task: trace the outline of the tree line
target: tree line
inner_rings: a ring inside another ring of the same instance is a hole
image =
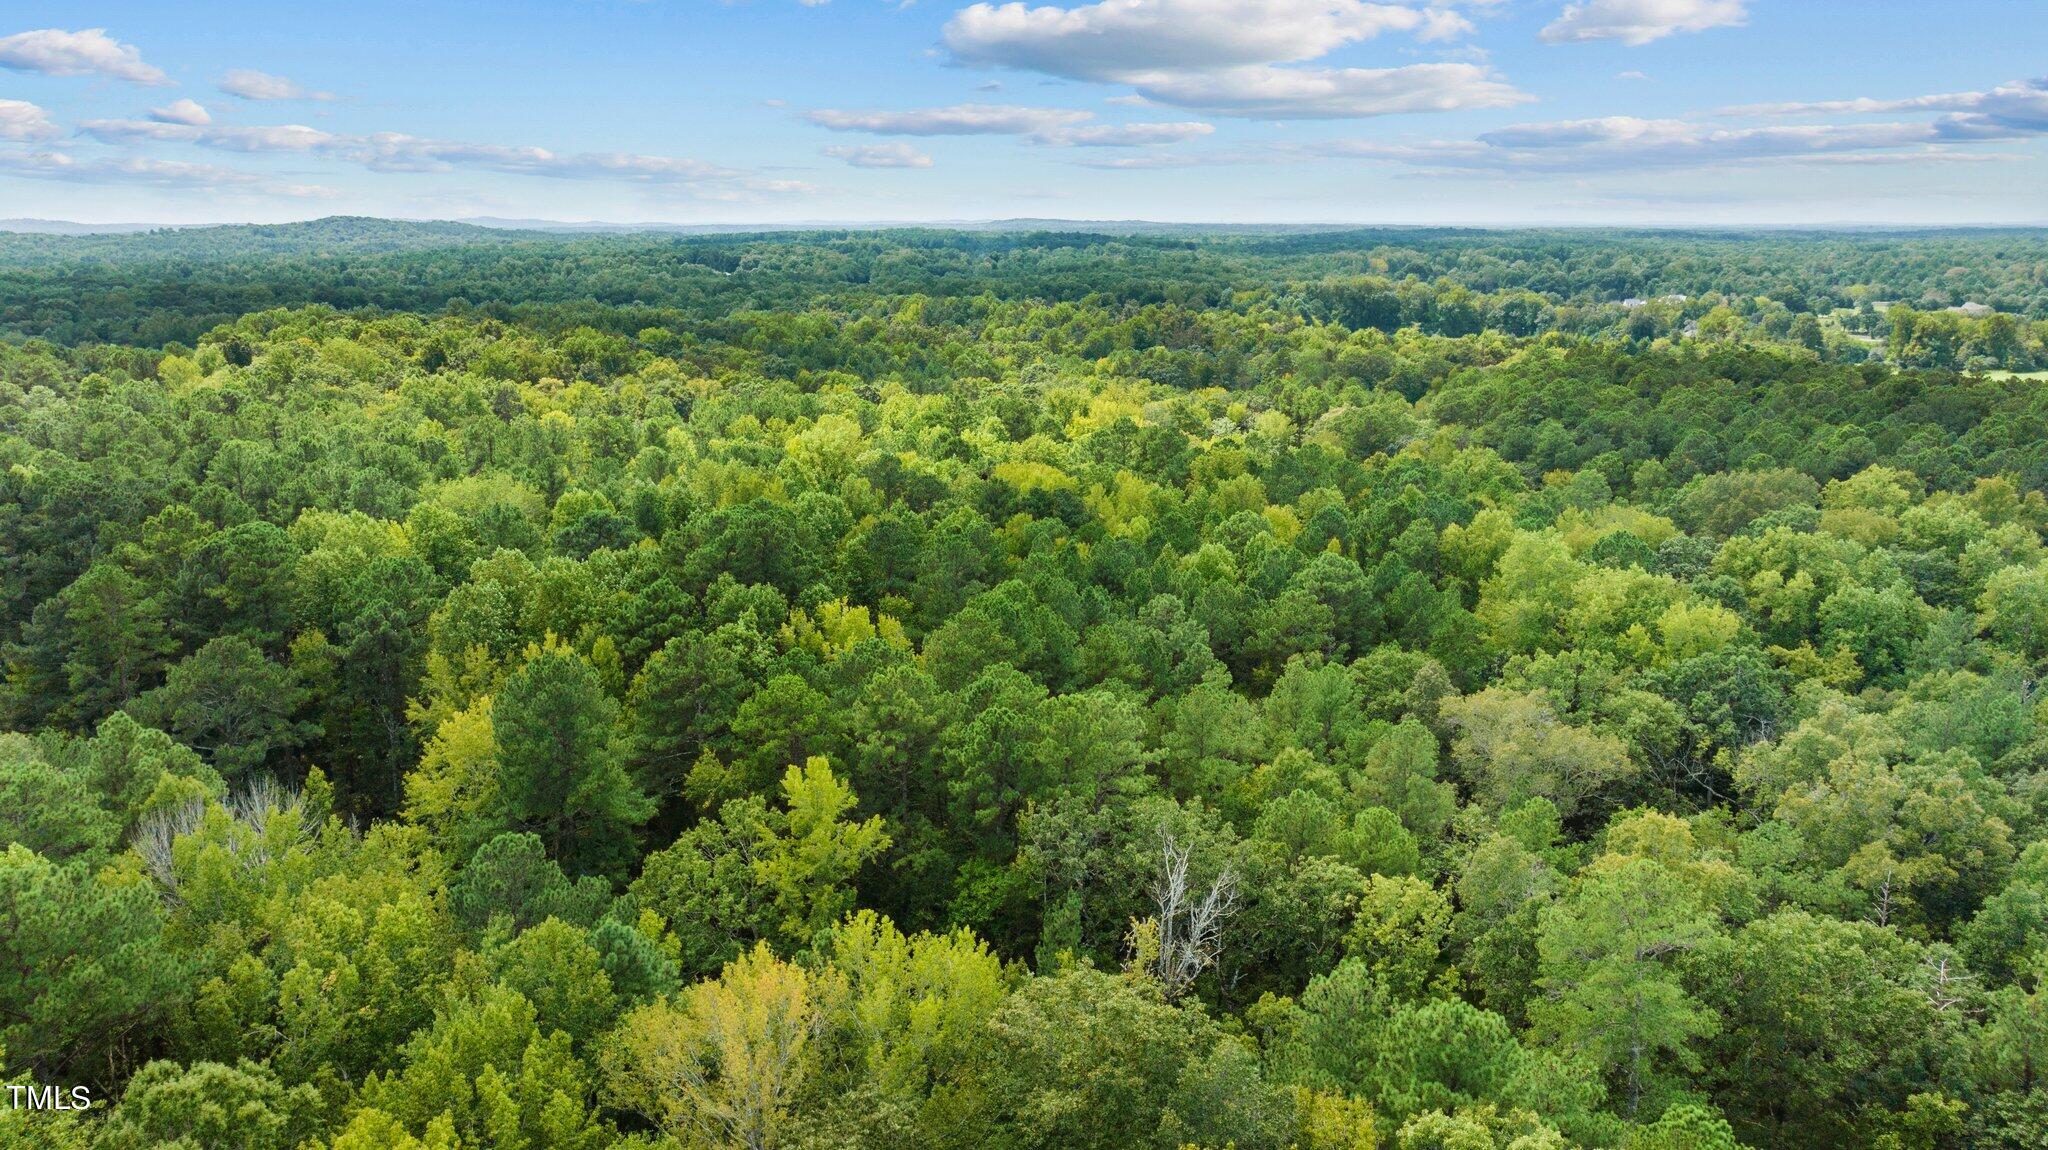
[[[797,311],[822,300],[837,310],[902,295],[1239,309],[1260,305],[1384,331],[1415,325],[1432,334],[1567,332],[1643,341],[1705,334],[1789,343],[1843,363],[1888,354],[1903,367],[2026,370],[2048,367],[2041,322],[2048,321],[2048,237],[2033,229],[1878,232],[1381,229],[1209,232],[1180,228],[952,231],[912,228],[767,233],[582,235],[339,217],[300,224],[173,229],[135,236],[0,235],[0,333],[78,343],[191,344],[215,326],[263,309],[310,304],[413,312],[476,309],[555,332],[588,325],[630,336],[645,326],[699,323],[748,310]],[[1931,315],[1930,337],[1887,346],[1894,304]],[[1990,315],[1949,312],[1967,304],[1990,310]]]

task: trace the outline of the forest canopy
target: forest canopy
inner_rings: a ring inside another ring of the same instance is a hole
[[[575,237],[341,220],[118,237],[0,239],[0,1077],[91,1088],[89,1115],[0,1110],[0,1144],[29,1147],[490,1148],[1008,1147],[1017,1150],[1678,1150],[2040,1147],[2048,1121],[2048,496],[2048,238],[2041,233],[937,232]]]
[[[429,312],[469,308],[557,331],[582,324],[630,336],[647,326],[699,322],[751,310],[856,309],[879,295],[1175,306],[1243,312],[1256,307],[1388,333],[1407,326],[1454,337],[1492,329],[1520,337],[1553,331],[1646,341],[1698,330],[1718,339],[1742,335],[1803,346],[1837,363],[1883,355],[1906,367],[2048,369],[2048,232],[2012,229],[1886,232],[1383,229],[1208,230],[1156,226],[976,233],[913,228],[767,233],[577,235],[339,217],[303,224],[170,229],[142,235],[64,236],[0,233],[0,334],[157,346],[194,341],[217,325],[266,308],[307,304]]]

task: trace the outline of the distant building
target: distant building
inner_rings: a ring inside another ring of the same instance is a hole
[[[1682,304],[1688,301],[1689,296],[1683,293],[1673,293],[1660,296],[1659,299],[1662,302]]]
[[[1636,309],[1645,306],[1649,302],[1645,299],[1636,297],[1631,297],[1621,301],[1621,306],[1627,309]]]
[[[1982,318],[1994,314],[1995,309],[1982,303],[1976,302],[1967,302],[1961,305],[1944,309],[1951,313],[1963,315],[1970,318]]]

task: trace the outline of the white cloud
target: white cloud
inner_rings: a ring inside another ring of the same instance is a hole
[[[851,166],[861,168],[925,169],[933,166],[932,158],[907,144],[890,143],[874,145],[832,145],[822,149],[823,154],[843,160]]]
[[[1043,146],[1120,147],[1176,143],[1213,133],[1213,126],[1197,122],[1098,124],[1090,111],[1012,105],[962,104],[948,107],[893,111],[818,109],[805,113],[806,120],[832,130],[921,137],[977,135],[1018,136]]]
[[[0,99],[0,140],[25,142],[53,138],[60,131],[45,109],[29,102],[10,99]]]
[[[188,98],[183,98],[163,107],[152,109],[149,114],[150,119],[163,123],[196,126],[204,126],[211,123],[212,117],[204,106]]]
[[[1092,118],[1088,111],[1020,106],[968,103],[946,107],[898,111],[819,109],[805,113],[806,120],[834,131],[858,131],[889,135],[932,136],[965,135],[1043,135]]]
[[[1679,32],[1699,32],[1714,28],[1740,26],[1747,22],[1746,0],[1587,0],[1568,4],[1559,18],[1540,31],[1541,40],[1552,43],[1618,40],[1632,46],[1640,46]]]
[[[146,85],[159,85],[171,83],[163,71],[144,62],[138,48],[113,40],[103,28],[74,31],[46,29],[24,32],[0,38],[0,67],[57,76],[101,76]]]
[[[1050,138],[1045,142],[1080,147],[1126,147],[1177,143],[1208,136],[1214,132],[1213,126],[1206,123],[1189,121],[1185,122],[1158,122],[1112,125],[1084,125],[1069,129]]]
[[[62,152],[0,153],[0,172],[25,177],[85,184],[136,184],[167,188],[179,188],[311,198],[334,195],[333,190],[323,186],[275,181],[260,175],[217,166],[140,157],[127,157],[81,160]]]
[[[1727,107],[1719,110],[1718,115],[1736,117],[1778,117],[1819,115],[1896,113],[1925,110],[1957,110],[1973,108],[1984,98],[1985,93],[1956,93],[1890,100],[1864,98],[1803,102],[1762,103]]]
[[[1930,142],[1923,126],[1896,124],[1841,126],[1787,126],[1737,130],[1707,129],[1683,120],[1644,120],[1626,115],[1596,119],[1517,125],[1480,135],[1479,141],[1491,148],[1515,152],[1526,157],[1560,156],[1575,164],[1588,156],[1611,152],[1653,163],[1659,157],[1691,160],[1702,156],[1734,158],[1901,147]]]
[[[560,154],[541,147],[440,140],[389,131],[364,135],[334,133],[301,124],[247,126],[173,123],[155,120],[89,120],[79,126],[86,135],[108,144],[175,143],[241,153],[310,154],[354,163],[385,174],[479,170],[547,178],[612,180],[646,184],[713,198],[732,198],[753,193],[776,194],[814,190],[800,181],[764,179],[746,172],[688,158],[615,152]]]
[[[107,143],[130,143],[152,140],[186,142],[199,142],[204,131],[199,125],[153,120],[149,121],[118,119],[84,121],[79,128],[80,132]]]
[[[2048,133],[2048,76],[2031,80],[2003,85],[1987,93],[1975,109],[1974,117],[1991,125],[2029,134]]]
[[[1299,153],[1282,147],[1262,147],[1244,150],[1185,153],[1152,152],[1133,155],[1091,156],[1074,161],[1077,166],[1108,170],[1173,170],[1191,168],[1254,165],[1266,166],[1303,159]]]
[[[1381,160],[1433,171],[1517,175],[1614,172],[1793,164],[1810,165],[1975,162],[2010,158],[2010,153],[1963,151],[1964,145],[2009,142],[2048,136],[2048,78],[2006,84],[1982,93],[1957,93],[1892,100],[1849,100],[1759,105],[1724,110],[1724,115],[1804,115],[1825,112],[1872,113],[1947,112],[1932,119],[1733,127],[1718,123],[1622,116],[1513,125],[1470,139],[1401,144],[1354,140],[1273,149],[1269,154]]]
[[[944,44],[962,62],[1025,69],[1074,79],[1119,82],[1132,73],[1166,70],[1196,70],[1310,59],[1389,31],[1445,34],[1466,23],[1458,14],[1353,0],[1106,0],[1079,8],[978,3],[959,11],[943,30]]]
[[[1859,98],[1821,101],[1765,103],[1722,108],[1717,114],[1732,117],[1800,117],[1812,115],[1840,115],[1895,114],[1925,111],[1954,113],[1935,120],[1935,126],[1943,135],[1957,139],[2000,139],[2048,133],[2048,77],[2005,84],[1986,92],[1945,93],[1894,99]]]
[[[216,85],[221,92],[249,101],[330,100],[334,98],[331,93],[312,90],[288,78],[251,69],[236,69],[228,72]]]
[[[244,152],[311,152],[340,150],[351,139],[304,125],[225,126],[158,119],[146,120],[90,120],[79,125],[82,132],[106,143],[131,143],[147,141],[191,143],[224,150]]]
[[[1493,172],[1510,174],[1614,172],[1790,163],[1928,162],[1949,159],[1976,159],[1944,147],[1952,141],[1938,125],[1905,123],[1779,126],[1737,129],[1710,127],[1682,120],[1615,117],[1517,125],[1482,134],[1474,140],[1392,145],[1369,141],[1338,141],[1310,148],[1321,156],[1385,160],[1438,171]]]
[[[546,149],[533,146],[501,145],[439,140],[394,132],[383,132],[349,139],[351,156],[374,170],[386,172],[424,172],[447,171],[463,167],[519,174],[546,174],[550,169],[561,167],[566,159]],[[697,175],[711,171],[709,164],[695,168],[688,174]],[[696,161],[669,161],[695,165]]]
[[[1479,65],[1460,63],[1434,63],[1383,69],[1321,69],[1250,66],[1203,73],[1165,73],[1131,78],[1139,94],[1153,102],[1181,106],[1221,116],[1273,119],[1363,118],[1396,114],[1513,106],[1533,99]]]
[[[1424,7],[1345,0],[1103,0],[1076,8],[980,3],[961,10],[946,26],[942,39],[956,62],[1026,70],[1067,79],[1130,85],[1142,99],[1221,115],[1266,118],[1326,118],[1503,106],[1527,99],[1481,66],[1469,64],[1380,69],[1291,67],[1386,33],[1404,33],[1424,41],[1448,39],[1473,30],[1470,20],[1445,2]],[[1499,0],[1477,0],[1480,8]]]
[[[1424,9],[1422,22],[1415,30],[1416,39],[1426,42],[1449,40],[1474,32],[1476,28],[1469,19],[1458,13],[1439,8]]]

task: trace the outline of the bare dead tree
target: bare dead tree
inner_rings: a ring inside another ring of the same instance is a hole
[[[220,803],[231,819],[223,845],[244,869],[260,868],[270,862],[270,825],[278,814],[294,816],[302,833],[313,829],[306,824],[302,793],[261,776],[225,796]],[[132,845],[168,901],[176,902],[181,894],[175,862],[176,841],[200,830],[205,824],[209,803],[201,796],[157,810],[140,820],[133,834]]]
[[[1937,1014],[1975,1014],[1979,1012],[1969,1006],[1973,992],[1970,984],[1976,981],[1976,976],[1965,972],[1952,962],[1948,955],[1930,953],[1922,962],[1923,992],[1928,1002]]]
[[[179,884],[174,867],[174,848],[176,840],[197,830],[203,824],[207,805],[203,798],[195,797],[185,802],[158,809],[140,820],[133,834],[133,846],[148,871],[168,898],[176,900]]]
[[[1152,889],[1159,939],[1155,973],[1169,998],[1177,998],[1220,956],[1222,927],[1236,907],[1237,876],[1227,865],[1199,896],[1189,878],[1192,848],[1180,843],[1170,831],[1162,830],[1160,866]]]
[[[302,792],[279,783],[268,775],[252,779],[243,787],[230,793],[223,805],[239,825],[231,847],[246,867],[261,867],[270,861],[270,833],[272,819],[281,814],[289,817],[295,830],[303,834],[311,829],[306,823]]]
[[[299,792],[280,784],[273,778],[262,776],[250,780],[244,787],[229,794],[224,805],[238,821],[259,832],[267,828],[270,816],[297,806],[300,799]]]

